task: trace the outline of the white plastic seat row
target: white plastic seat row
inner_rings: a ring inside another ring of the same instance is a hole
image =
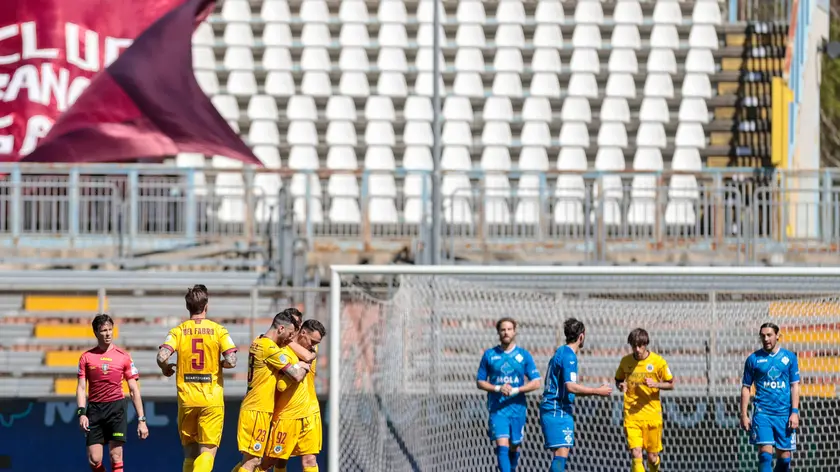
[[[597,144],[601,153],[604,148],[613,148],[622,149],[628,147],[628,138],[624,124],[620,122],[602,122],[598,133]],[[559,138],[559,143],[561,147],[584,148],[590,148],[589,126],[583,122],[564,122],[561,127]],[[679,147],[706,148],[706,136],[701,122],[680,122],[678,126],[674,140],[674,144]],[[642,122],[637,130],[636,145],[662,148],[667,147],[667,137],[662,124],[657,122]]]

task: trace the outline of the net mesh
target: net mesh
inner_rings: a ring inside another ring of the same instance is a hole
[[[757,455],[738,425],[738,405],[743,364],[748,355],[759,347],[757,335],[759,325],[770,320],[782,327],[781,345],[798,353],[802,378],[801,425],[793,460],[797,471],[840,471],[840,426],[835,416],[840,409],[835,393],[840,375],[840,301],[827,289],[834,281],[731,278],[579,278],[468,277],[404,275],[374,284],[356,278],[344,280],[341,319],[340,462],[341,471],[495,471],[495,459],[487,431],[486,396],[475,387],[475,376],[482,352],[498,343],[493,323],[504,315],[518,319],[517,344],[529,350],[542,374],[562,338],[562,321],[574,315],[588,326],[586,344],[580,356],[579,376],[587,386],[612,381],[620,357],[630,352],[625,338],[634,327],[644,327],[651,335],[650,349],[666,358],[678,382],[675,391],[662,393],[664,415],[663,466],[669,471],[757,470]],[[590,472],[628,470],[629,460],[622,425],[622,397],[616,392],[609,398],[578,398],[576,412],[576,442],[566,470]],[[538,412],[541,391],[528,394],[528,416],[519,470],[547,470],[551,455],[544,450]]]

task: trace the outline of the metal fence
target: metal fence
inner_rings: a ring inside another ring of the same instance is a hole
[[[793,1],[789,0],[728,0],[726,7],[728,11],[728,18],[729,22],[776,22],[787,23],[790,19],[790,15]]]
[[[499,254],[519,252],[525,262],[540,252],[539,261],[570,262],[634,261],[687,263],[715,261],[740,264],[762,263],[835,264],[840,256],[840,171],[807,172],[759,171],[752,169],[708,170],[702,172],[526,173],[446,172],[443,177],[443,235],[447,257],[486,261],[500,258]],[[151,252],[218,245],[220,253],[245,248],[283,247],[281,236],[294,240],[310,252],[328,248],[393,251],[406,248],[422,262],[431,224],[429,174],[403,170],[388,173],[323,171],[307,173],[287,171],[191,169],[133,166],[48,167],[10,166],[0,185],[0,242],[9,248],[77,250],[79,260],[124,263]],[[34,260],[38,254],[19,256],[7,251],[0,264]],[[234,260],[236,265],[252,269],[261,263],[246,255]],[[199,253],[190,255],[197,264],[208,263]],[[163,256],[161,264],[172,262]]]

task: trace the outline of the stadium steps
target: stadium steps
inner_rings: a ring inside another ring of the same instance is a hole
[[[730,150],[727,156],[707,156],[708,167],[770,167],[771,148],[771,84],[773,77],[782,76],[788,25],[762,23],[746,26],[743,32],[728,32],[725,36],[726,48],[740,48],[741,52],[738,57],[728,56],[720,60],[721,72],[726,74],[737,73],[737,81],[719,81],[716,88],[719,97],[734,97],[737,105],[714,110],[715,119],[729,118],[735,121],[732,129],[727,131],[711,131],[710,143],[713,147],[729,145]]]

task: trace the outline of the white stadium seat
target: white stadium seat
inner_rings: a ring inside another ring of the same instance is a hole
[[[538,27],[541,23],[548,24],[560,24],[565,22],[565,13],[562,3],[558,0],[538,0],[536,8],[534,18],[538,25]]]
[[[719,46],[719,41],[716,28],[714,25],[708,24],[694,24],[691,28],[689,36],[689,48],[695,48],[717,50]]]
[[[277,121],[279,117],[277,106],[273,97],[262,95],[255,95],[250,98],[247,110],[247,115],[250,120],[266,120]]]
[[[718,25],[722,24],[722,16],[720,6],[717,2],[711,1],[700,1],[695,2],[692,14],[692,22],[696,24],[705,24]]]
[[[444,101],[442,111],[443,118],[448,121],[463,121],[472,122],[474,118],[473,110],[469,98],[460,96],[450,95]]]
[[[612,15],[616,23],[620,25],[623,24],[642,25],[644,21],[643,15],[640,3],[635,0],[623,0],[616,3],[615,8]]]
[[[243,23],[230,23],[225,26],[223,41],[227,46],[236,46],[253,47],[255,43],[253,33],[249,24]]]
[[[336,95],[332,95],[328,100],[325,112],[326,120],[339,120],[356,121],[357,117],[357,114],[354,101],[351,97]]]
[[[456,13],[456,20],[458,24],[476,24],[483,25],[486,21],[486,15],[483,3],[479,0],[462,0],[458,2]]]
[[[222,4],[221,13],[221,18],[227,22],[249,22],[251,19],[251,11],[249,3],[247,0],[227,0]]]
[[[614,27],[611,37],[611,44],[613,48],[628,48],[636,50],[641,49],[642,45],[641,38],[638,27],[634,24],[619,24]],[[622,3],[617,4],[621,5]]]
[[[329,20],[329,12],[327,2],[323,0],[307,0],[302,2],[300,8],[300,13],[299,11],[301,21],[305,23],[327,23]]]
[[[366,4],[363,0],[343,0],[339,6],[338,18],[343,24],[356,23],[366,23],[369,18],[368,10]]]
[[[291,15],[287,0],[263,0],[260,15],[263,21],[270,23],[291,23]]]
[[[401,1],[380,1],[377,13],[377,19],[384,24],[393,23],[403,25],[407,23],[407,14],[405,4]]]
[[[563,101],[561,112],[561,118],[563,122],[581,122],[588,123],[592,120],[589,102],[586,98],[571,96]]]
[[[653,21],[655,24],[678,25],[682,24],[683,18],[681,9],[679,3],[671,1],[656,1],[653,12]]]

